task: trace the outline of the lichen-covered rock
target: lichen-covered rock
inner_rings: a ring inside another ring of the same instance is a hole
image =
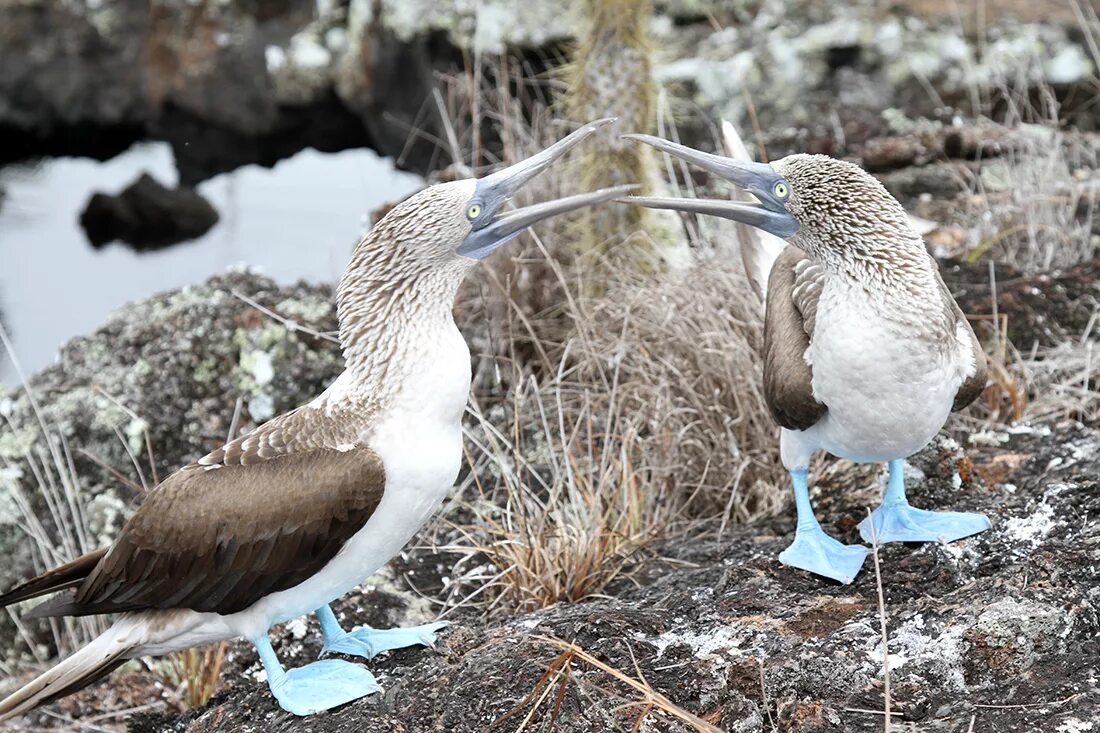
[[[779,565],[775,557],[792,536],[793,515],[772,520],[726,530],[722,540],[668,542],[645,564],[635,584],[622,583],[601,600],[556,606],[510,620],[487,623],[469,610],[456,613],[437,650],[409,649],[383,655],[369,663],[386,692],[324,715],[302,720],[280,710],[260,680],[254,652],[245,644],[235,645],[225,688],[207,707],[182,716],[134,717],[130,730],[184,733],[406,731],[484,731],[495,723],[511,731],[530,715],[530,724],[564,731],[629,730],[646,708],[639,693],[578,656],[567,658],[552,639],[571,641],[628,677],[646,682],[674,703],[725,731],[881,731],[883,664],[875,574],[871,560],[852,586],[841,586]],[[975,730],[997,733],[1075,730],[1100,715],[1100,575],[1095,556],[1100,543],[1100,433],[1070,423],[981,434],[965,446],[944,437],[909,461],[909,498],[920,507],[984,511],[994,522],[990,532],[949,545],[890,545],[881,549],[894,722],[932,733],[961,733],[975,716]],[[873,468],[853,467],[831,472],[819,483],[817,509],[828,530],[846,542],[858,541],[855,523],[876,503],[882,476]],[[395,624],[418,595],[390,582],[347,597],[340,607],[347,623]],[[281,633],[280,653],[293,665],[316,658],[319,631],[311,620]],[[407,577],[420,590],[430,589],[448,565],[447,557],[418,552],[387,577]],[[691,731],[688,724],[651,709],[642,730]],[[420,605],[404,622],[420,622],[433,611]]]
[[[12,504],[12,491],[38,498],[36,468],[27,464],[27,454],[37,460],[37,471],[53,470],[49,447],[71,454],[79,491],[77,500],[87,506],[88,544],[98,547],[112,540],[140,497],[104,465],[136,484],[164,476],[222,443],[227,435],[238,399],[244,401],[239,428],[244,431],[315,396],[342,370],[342,357],[336,344],[295,328],[294,323],[321,333],[336,328],[335,309],[330,288],[303,284],[282,288],[266,277],[244,272],[229,272],[199,285],[168,292],[122,307],[93,335],[72,340],[62,348],[56,363],[30,380],[38,414],[27,392],[21,390],[0,399],[0,483],[0,539],[0,552],[6,559],[0,571],[0,587],[6,588],[32,571],[31,550],[20,513]],[[289,326],[261,312],[233,294],[239,294],[288,319]],[[11,649],[13,630],[1,627],[0,648]],[[42,511],[48,531],[62,547],[49,512]]]

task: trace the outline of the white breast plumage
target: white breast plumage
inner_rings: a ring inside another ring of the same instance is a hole
[[[905,334],[854,289],[831,283],[823,291],[818,310],[817,326],[808,356],[812,363],[814,396],[829,408],[824,418],[810,430],[818,449],[858,461],[882,461],[909,455],[927,443],[944,425],[962,378],[959,350],[945,350],[941,345]]]

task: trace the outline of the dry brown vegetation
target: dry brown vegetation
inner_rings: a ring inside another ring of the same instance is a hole
[[[742,273],[732,230],[718,232],[714,243],[695,242],[687,264],[637,266],[637,258],[619,256],[632,242],[620,242],[593,266],[589,257],[575,257],[571,225],[567,222],[544,225],[513,248],[514,258],[498,258],[472,277],[458,307],[460,325],[477,358],[475,392],[466,431],[469,475],[456,512],[457,535],[447,545],[465,556],[455,569],[456,587],[481,588],[478,597],[490,608],[511,612],[590,597],[629,572],[638,554],[659,538],[720,530],[724,525],[773,513],[784,505],[783,474],[774,449],[777,432],[759,390],[761,305]],[[504,162],[523,159],[583,120],[549,124],[550,111],[537,100],[524,102],[512,90],[523,83],[517,73],[510,85],[475,77],[451,80],[451,129],[456,150],[470,149],[472,126],[463,130],[459,122],[475,109],[460,92],[478,89],[477,110],[503,127]],[[577,167],[592,156],[582,156],[542,175],[535,196],[543,198],[576,189]]]

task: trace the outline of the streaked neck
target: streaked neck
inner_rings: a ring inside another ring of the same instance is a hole
[[[398,257],[372,256],[365,246],[360,245],[338,288],[336,297],[340,339],[344,353],[347,376],[359,394],[373,403],[383,404],[399,391],[406,377],[414,371],[418,361],[430,357],[431,347],[446,333],[455,329],[452,313],[455,295],[469,267],[459,259],[428,268],[405,262]]]

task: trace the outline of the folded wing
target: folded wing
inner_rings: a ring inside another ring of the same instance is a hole
[[[0,598],[0,605],[70,588],[32,611],[31,616],[85,615],[152,609],[182,608],[226,614],[242,611],[266,595],[295,586],[320,571],[367,522],[381,501],[385,482],[384,468],[378,455],[363,446],[334,444],[330,436],[284,438],[287,426],[272,423],[172,475],[151,492],[112,545],[24,584]]]
[[[793,430],[804,430],[816,424],[826,412],[827,407],[813,396],[812,369],[806,360],[805,355],[813,337],[817,307],[823,282],[823,270],[797,248],[789,245],[777,258],[768,279],[765,321],[764,387],[765,399],[774,418],[780,426]]]

